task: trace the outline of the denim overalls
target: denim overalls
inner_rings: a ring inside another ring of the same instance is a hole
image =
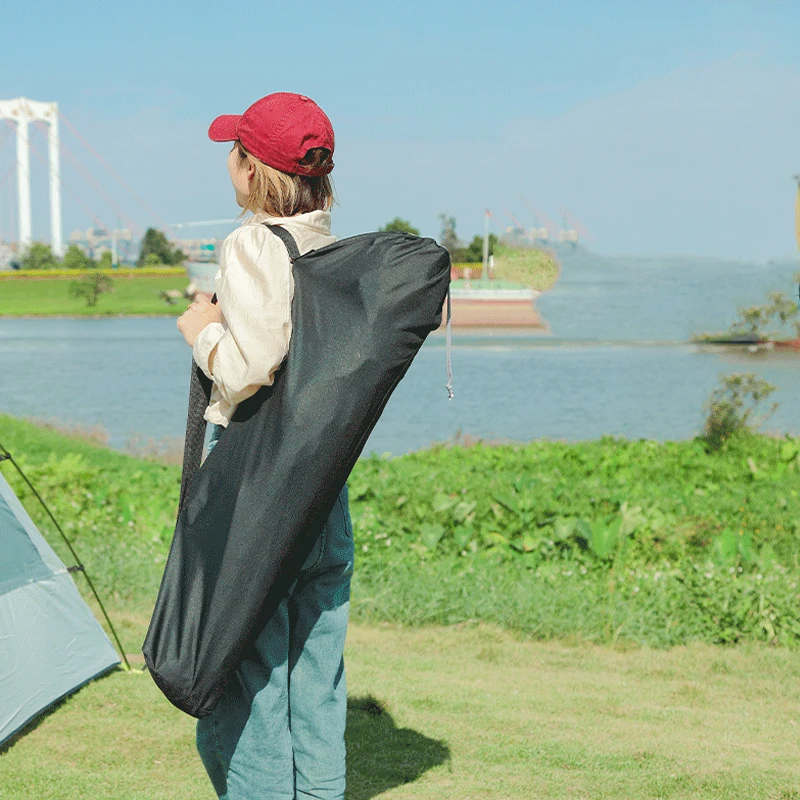
[[[348,616],[350,581],[353,569],[354,549],[347,490],[345,485],[295,584],[259,635],[253,647],[236,672],[211,714],[197,721],[197,748],[218,796],[224,800],[343,800],[345,785],[345,751],[346,691],[343,655]],[[214,426],[208,451],[215,445],[225,428]]]

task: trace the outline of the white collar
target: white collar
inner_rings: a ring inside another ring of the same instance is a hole
[[[252,225],[271,224],[300,226],[316,233],[327,235],[331,235],[331,212],[317,210],[288,217],[278,217],[269,215],[266,211],[257,212],[243,222],[242,225]]]

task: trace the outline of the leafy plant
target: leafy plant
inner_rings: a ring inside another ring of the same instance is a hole
[[[771,438],[741,431],[712,455],[703,439],[677,442],[633,441],[612,437],[574,443],[543,441],[505,445],[439,446],[393,459],[376,457],[359,459],[349,481],[356,554],[352,611],[355,619],[410,624],[453,624],[481,620],[541,638],[577,636],[596,641],[626,640],[661,647],[693,641],[724,643],[755,641],[800,646],[800,437]],[[18,459],[76,546],[100,593],[126,610],[152,608],[175,520],[180,482],[180,468],[131,457],[0,414],[0,439]],[[49,521],[13,470],[0,466],[28,510],[59,552]]]
[[[787,324],[797,317],[800,307],[784,293],[779,291],[772,291],[767,294],[767,300],[765,304],[739,308],[737,317],[728,330],[721,333],[704,333],[690,337],[695,341],[710,341],[725,339],[771,340],[780,335]],[[800,321],[793,324],[800,336]],[[770,324],[777,324],[777,328],[770,330]],[[793,279],[800,279],[800,272]]]
[[[766,304],[738,309],[739,315],[729,330],[731,336],[749,335],[761,339],[768,339],[777,335],[777,331],[770,331],[766,329],[775,319],[781,327],[798,314],[798,305],[782,292],[774,291],[768,293],[768,300]]]
[[[737,432],[753,429],[764,422],[777,408],[777,403],[773,404],[769,412],[756,422],[753,416],[760,404],[776,391],[777,387],[759,378],[753,372],[721,376],[720,381],[721,385],[714,390],[705,406],[707,414],[704,426],[703,437],[711,451],[719,450],[726,441]]]
[[[483,257],[483,237],[479,235],[475,235],[472,240],[466,247],[460,248],[453,253],[453,259],[454,263],[482,263]],[[488,255],[494,255],[498,242],[498,237],[494,234],[490,234],[488,238]]]
[[[72,296],[85,299],[87,307],[95,307],[101,294],[108,293],[113,291],[113,280],[110,276],[97,272],[90,272],[78,280],[72,282],[69,289]]]

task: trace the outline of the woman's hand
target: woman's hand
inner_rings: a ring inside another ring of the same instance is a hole
[[[189,305],[188,309],[177,321],[177,326],[188,344],[193,347],[200,332],[211,322],[222,322],[222,315],[218,305],[213,304],[204,294],[197,294],[195,300]]]

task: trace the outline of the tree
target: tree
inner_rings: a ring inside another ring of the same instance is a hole
[[[108,276],[98,272],[91,272],[76,281],[73,281],[70,286],[70,294],[76,297],[82,297],[86,300],[86,305],[92,307],[96,305],[100,294],[113,291],[113,280]]]
[[[798,312],[798,305],[790,298],[782,292],[776,291],[768,293],[769,302],[768,307],[770,314],[777,317],[781,325],[785,325],[790,320],[797,316]]]
[[[456,220],[454,216],[449,216],[445,213],[440,213],[439,218],[442,224],[441,239],[440,244],[449,252],[452,259],[456,251],[461,247],[461,243],[458,238],[456,231]]]
[[[142,267],[145,263],[150,255],[155,255],[158,259],[158,264],[171,265],[178,265],[184,262],[187,256],[178,248],[173,249],[163,232],[153,228],[148,228],[142,241],[137,266]]]
[[[378,230],[383,232],[388,231],[398,231],[408,233],[416,236],[420,236],[420,231],[413,226],[409,221],[396,217],[394,219]]]
[[[483,259],[483,237],[477,234],[467,247],[459,248],[452,257],[454,262],[459,263],[482,263]],[[489,243],[488,254],[493,255],[498,239],[495,234],[489,234]]]
[[[63,267],[67,269],[84,270],[95,268],[95,262],[75,244],[70,244],[67,249],[62,262]]]
[[[798,337],[800,337],[800,322],[796,319],[800,310],[797,303],[780,290],[767,293],[767,304],[738,308],[738,316],[727,332],[719,333],[704,333],[691,337],[696,341],[716,341],[728,339],[771,340],[782,335],[782,331],[789,322],[793,322]],[[767,328],[777,320],[778,329],[772,331]],[[800,279],[800,273],[794,276],[794,280]]]
[[[113,257],[111,251],[105,250],[101,255],[97,265],[101,269],[113,269]]]
[[[798,305],[782,292],[774,291],[768,293],[768,302],[763,305],[738,309],[738,317],[731,327],[730,332],[734,335],[749,335],[764,339],[770,338],[777,333],[764,330],[774,318],[777,318],[779,325],[783,326],[790,320],[798,315]]]
[[[770,316],[767,311],[766,306],[754,306],[738,309],[738,317],[731,327],[729,332],[733,336],[740,336],[749,335],[758,338],[763,337],[763,327],[768,323]]]
[[[21,269],[50,269],[56,267],[58,264],[57,260],[51,249],[50,245],[40,242],[33,242],[28,248],[20,260],[20,265]]]

